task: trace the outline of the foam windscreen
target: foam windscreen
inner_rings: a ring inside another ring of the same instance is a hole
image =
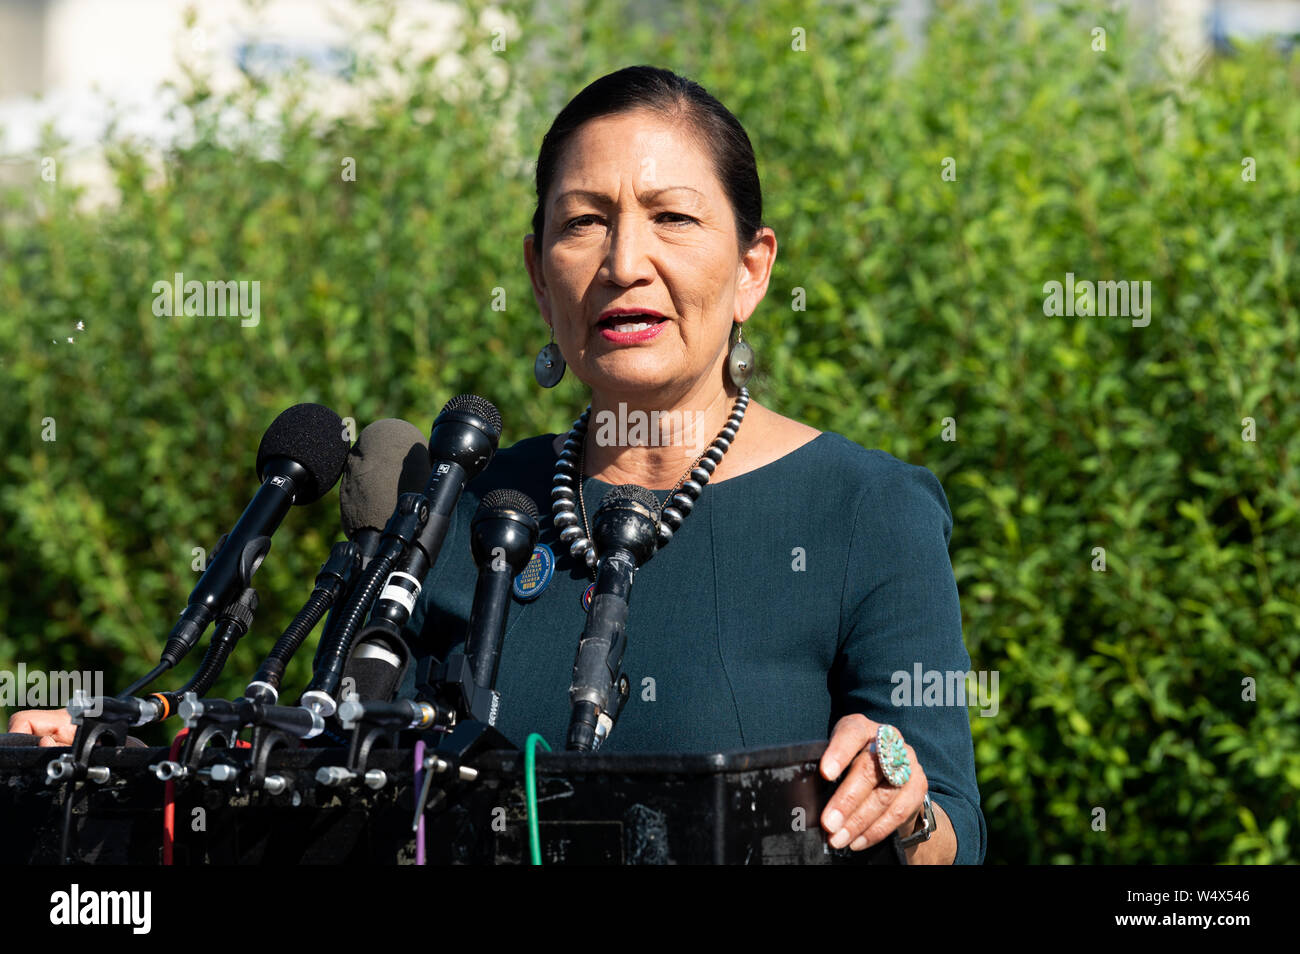
[[[348,456],[349,448],[341,418],[332,410],[319,404],[303,403],[291,407],[282,412],[266,430],[257,452],[257,472],[259,480],[265,480],[264,472],[268,462],[275,458],[289,458],[305,468],[309,474],[299,483],[294,501],[296,505],[312,503],[324,496],[338,481]]]

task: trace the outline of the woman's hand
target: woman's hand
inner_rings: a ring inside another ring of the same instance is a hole
[[[915,830],[925,794],[928,790],[928,781],[911,746],[905,744],[911,770],[910,778],[900,787],[893,786],[883,777],[876,754],[866,748],[875,738],[880,724],[860,714],[851,714],[837,722],[820,764],[823,777],[834,782],[844,772],[843,779],[821,815],[821,824],[827,832],[831,847],[862,850],[887,838],[896,830],[905,837]],[[908,849],[909,858],[916,849]]]
[[[36,735],[40,737],[39,746],[69,746],[73,743],[77,728],[66,709],[52,710],[24,710],[14,713],[9,722],[8,732]]]

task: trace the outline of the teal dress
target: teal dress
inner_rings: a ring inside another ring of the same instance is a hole
[[[624,667],[632,692],[602,752],[715,752],[826,739],[838,718],[856,712],[897,727],[925,770],[932,798],[950,817],[958,841],[956,863],[982,863],[987,832],[980,806],[967,708],[898,689],[900,673],[968,671],[971,663],[962,638],[959,599],[947,551],[953,521],[941,484],[930,471],[857,444],[834,432],[824,432],[808,443],[756,470],[707,486],[671,542],[638,570],[631,596]],[[517,745],[537,731],[556,749],[564,745],[570,712],[568,688],[585,614],[581,596],[594,577],[561,546],[551,521],[550,496],[556,461],[552,435],[540,435],[505,448],[467,489],[452,521],[440,558],[426,577],[406,632],[417,654],[441,657],[463,645],[477,573],[469,548],[469,524],[483,495],[502,486],[528,493],[541,511],[539,540],[555,553],[554,575],[540,594],[527,601],[512,598],[496,686],[502,697],[498,728]],[[583,491],[589,520],[611,485],[587,477]],[[654,488],[662,501],[669,488]]]

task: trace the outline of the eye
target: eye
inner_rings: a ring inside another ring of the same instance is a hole
[[[689,224],[698,222],[692,217],[683,213],[671,212],[664,212],[657,215],[657,220],[662,220],[666,217],[672,217],[679,221],[669,223],[671,224]],[[598,219],[595,214],[587,214],[568,221],[562,228],[561,232],[568,232],[580,227],[585,221]]]

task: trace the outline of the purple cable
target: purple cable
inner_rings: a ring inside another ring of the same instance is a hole
[[[415,764],[414,769],[414,789],[417,794],[422,790],[424,769],[423,767],[425,744],[423,740],[417,740],[414,749]],[[422,811],[418,821],[416,836],[416,865],[426,865],[425,846],[425,821]]]

